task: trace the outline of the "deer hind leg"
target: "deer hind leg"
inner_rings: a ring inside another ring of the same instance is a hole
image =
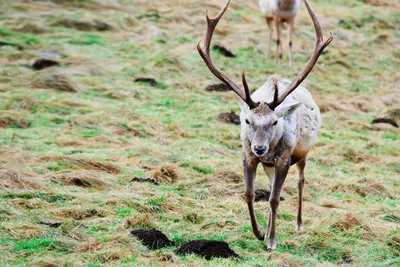
[[[277,212],[279,204],[280,198],[280,194],[285,180],[290,166],[290,159],[277,165],[275,169],[275,176],[272,182],[270,200],[269,198],[270,209],[270,213],[268,229],[268,235],[265,239],[266,244],[269,251],[276,250],[276,224]]]
[[[293,63],[292,46],[292,38],[294,27],[294,18],[293,18],[288,21],[289,32],[288,30],[289,51],[289,63],[290,67],[293,67]]]
[[[245,187],[245,200],[248,206],[249,213],[250,215],[251,223],[254,235],[260,240],[264,240],[264,234],[258,222],[255,214],[254,205],[255,192],[254,191],[254,182],[255,180],[257,167],[258,163],[249,163],[245,158],[243,162],[244,167]]]
[[[281,52],[283,49],[282,50],[281,37],[281,20],[280,18],[276,16],[274,20],[275,21],[275,25],[277,33],[277,37],[276,44],[277,44],[276,51],[276,64],[279,64],[280,62]]]
[[[300,231],[303,229],[302,214],[303,194],[304,183],[305,183],[304,171],[306,164],[306,157],[304,157],[304,158],[297,162],[296,164],[298,171],[298,179],[297,183],[298,187],[298,207],[297,216],[296,227],[296,231]]]
[[[265,19],[269,29],[269,38],[268,42],[267,57],[269,59],[271,55],[271,47],[273,36],[273,24],[272,26],[273,18],[271,17],[265,17]]]

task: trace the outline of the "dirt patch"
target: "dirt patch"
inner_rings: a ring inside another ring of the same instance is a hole
[[[177,249],[176,253],[179,255],[191,254],[195,254],[205,258],[209,260],[213,258],[239,258],[239,255],[234,252],[229,246],[226,242],[219,241],[199,240],[193,240],[183,245]]]
[[[230,91],[229,87],[226,84],[222,83],[218,83],[220,84],[216,84],[210,85],[206,87],[206,91],[210,91],[211,93],[211,91],[222,92]]]
[[[0,189],[8,190],[12,190],[35,189],[45,189],[45,186],[32,174],[22,173],[11,170],[5,169],[0,169]]]
[[[31,123],[25,120],[21,119],[8,118],[4,118],[0,117],[0,127],[13,127],[25,129],[30,127]]]
[[[240,117],[233,111],[229,112],[231,113],[222,113],[218,115],[218,119],[223,122],[238,125],[240,124]]]
[[[151,183],[155,185],[159,185],[159,183],[153,179],[147,178],[140,178],[136,177],[132,179],[131,182],[147,183]]]
[[[32,64],[32,68],[35,70],[40,70],[51,67],[55,66],[59,66],[60,64],[59,62],[49,59],[38,59]]]
[[[154,170],[152,173],[152,175],[156,181],[156,182],[161,183],[172,183],[177,181],[179,177],[178,178],[177,167],[176,165],[168,165],[162,167],[158,170]]]
[[[154,87],[158,85],[156,84],[158,84],[156,80],[152,78],[137,78],[133,81],[136,83],[146,83]]]
[[[235,54],[223,46],[221,45],[214,45],[213,48],[213,50],[219,51],[220,53],[226,57],[233,58],[237,57],[235,55]]]
[[[259,202],[264,201],[268,202],[270,197],[270,191],[268,190],[263,189],[259,189],[255,191],[255,202]],[[285,199],[284,197],[280,196],[280,201],[284,201]]]
[[[102,163],[94,160],[88,159],[68,159],[68,161],[64,164],[68,167],[75,168],[81,168],[86,170],[90,170],[103,171],[109,173],[115,174],[119,174],[120,173],[120,169],[116,166],[112,164],[106,163]]]
[[[104,189],[108,187],[108,184],[103,181],[95,176],[91,174],[82,172],[66,171],[65,172],[57,173],[49,177],[51,181],[68,185],[72,185],[80,187],[89,188]]]
[[[59,20],[52,24],[52,26],[57,26],[61,27],[70,28],[82,31],[108,31],[113,29],[113,27],[109,24],[105,22],[96,19],[92,21],[79,20],[68,18],[64,18]]]
[[[375,124],[382,123],[389,124],[397,128],[399,128],[399,126],[393,119],[387,118],[376,118],[378,119],[374,119],[371,123],[371,124]]]
[[[81,91],[77,84],[65,75],[60,73],[56,73],[44,71],[40,71],[34,78],[31,83],[32,88],[47,89],[51,89],[60,91],[73,92],[77,92]]]
[[[142,242],[142,244],[149,248],[150,250],[154,250],[166,247],[172,246],[175,244],[167,238],[167,236],[160,231],[153,228],[154,229],[144,230],[135,230],[131,231],[131,234]]]
[[[63,224],[61,223],[57,223],[43,222],[39,222],[39,224],[49,226],[51,228],[58,228]]]

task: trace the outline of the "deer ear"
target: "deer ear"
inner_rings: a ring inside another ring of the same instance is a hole
[[[249,108],[248,104],[243,101],[239,96],[235,95],[237,102],[239,105],[241,110],[244,111],[245,111],[249,110]]]
[[[281,107],[279,106],[275,112],[276,116],[279,118],[287,116],[293,113],[302,103],[295,103],[297,104],[288,105],[290,106],[285,106]]]

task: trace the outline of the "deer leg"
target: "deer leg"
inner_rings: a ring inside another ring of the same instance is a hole
[[[273,167],[268,167],[264,165],[263,166],[264,170],[268,177],[270,181],[270,192],[272,189],[272,181],[274,180],[275,176],[275,168]],[[266,236],[268,237],[270,235],[271,217],[270,215],[267,227]]]
[[[258,162],[248,162],[245,158],[243,162],[244,167],[245,187],[245,200],[248,206],[249,213],[250,215],[251,223],[254,235],[260,240],[264,240],[264,234],[258,222],[255,214],[254,205],[255,192],[254,191],[254,184]]]
[[[304,171],[306,164],[306,157],[303,158],[303,159],[299,161],[296,165],[298,170],[298,179],[297,183],[298,189],[298,209],[297,214],[296,231],[300,231],[303,229],[302,218],[302,213],[303,193],[303,189],[305,181],[304,172]]]
[[[265,239],[268,251],[276,250],[276,223],[277,211],[279,204],[280,198],[280,194],[285,180],[290,166],[290,158],[289,160],[277,162],[275,170],[275,176],[272,185],[271,189],[271,193],[269,201],[270,205],[270,213],[268,229],[269,235]]]
[[[289,61],[290,67],[293,67],[293,63],[292,46],[292,38],[294,27],[294,19],[291,19],[288,23],[289,30],[288,34],[289,46]]]
[[[273,28],[272,21],[273,23],[273,18],[269,17],[265,17],[265,19],[269,29],[269,37],[268,44],[267,57],[269,60],[271,53],[271,45],[273,37]]]
[[[276,44],[277,42],[276,55],[276,64],[279,64],[280,62],[280,56],[281,38],[281,21],[277,16],[275,19],[275,25],[277,33],[277,37]]]

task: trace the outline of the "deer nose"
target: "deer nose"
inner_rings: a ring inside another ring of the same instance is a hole
[[[266,146],[254,146],[254,151],[257,153],[255,154],[262,155],[266,152]]]

